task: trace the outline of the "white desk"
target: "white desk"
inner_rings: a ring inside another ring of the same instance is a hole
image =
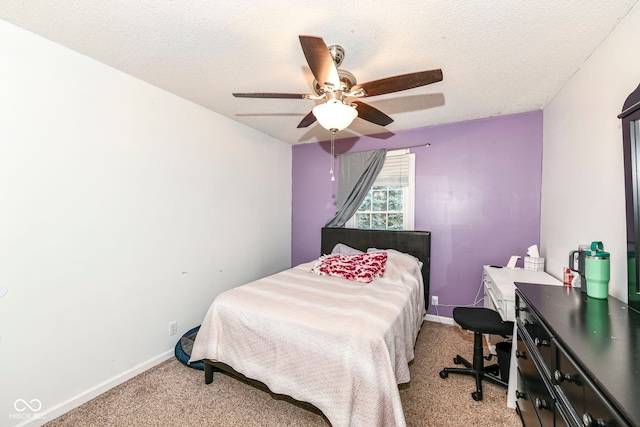
[[[556,279],[552,276],[542,271],[537,272],[526,270],[519,268],[512,269],[508,268],[498,268],[487,266],[483,266],[483,281],[485,297],[484,300],[484,306],[498,311],[503,319],[509,321],[515,321],[515,282],[531,283],[555,285],[562,285],[562,282]]]
[[[515,282],[531,283],[563,286],[561,281],[546,273],[541,271],[537,272],[526,270],[519,268],[512,269],[508,268],[497,268],[484,265],[483,270],[484,306],[498,311],[503,319],[509,321],[515,321]],[[516,327],[514,323],[514,330],[513,334],[514,344],[512,348],[507,399],[507,406],[511,408],[515,408],[515,393],[517,385],[517,362],[515,356],[515,349]],[[489,345],[492,352],[495,353],[495,345],[492,344],[493,339],[489,338]]]

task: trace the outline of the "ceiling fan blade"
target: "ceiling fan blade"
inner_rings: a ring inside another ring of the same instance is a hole
[[[265,98],[288,99],[310,99],[309,96],[311,95],[304,94],[282,93],[233,93],[233,97],[246,98]]]
[[[300,35],[299,37],[302,48],[308,64],[317,82],[321,85],[328,83],[332,84],[336,89],[340,89],[340,80],[337,68],[333,59],[325,43],[321,37]]]
[[[395,121],[390,117],[381,111],[363,102],[359,101],[353,101],[357,106],[358,117],[373,123],[381,126],[385,126]]]
[[[414,88],[430,84],[441,81],[443,77],[441,68],[434,70],[424,71],[394,76],[372,81],[357,85],[352,88],[352,92],[362,88],[365,92],[365,96],[375,96]]]
[[[302,120],[298,125],[297,128],[303,128],[307,127],[312,124],[317,120],[315,116],[311,110]]]

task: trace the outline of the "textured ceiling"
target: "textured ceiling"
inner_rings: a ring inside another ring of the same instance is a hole
[[[347,53],[341,68],[354,73],[360,83],[399,74],[441,68],[445,77],[440,83],[396,93],[369,98],[365,101],[396,120],[385,128],[358,119],[336,137],[344,138],[542,109],[639,0],[483,0],[433,1],[329,0],[308,3],[297,0],[231,0],[225,1],[179,0],[13,0],[0,2],[0,19],[10,22],[290,144],[327,140],[329,133],[316,123],[303,130],[295,127],[314,105],[311,100],[234,98],[230,92],[277,92],[310,93],[313,79],[298,41],[298,34],[321,36],[327,44],[341,44]]]

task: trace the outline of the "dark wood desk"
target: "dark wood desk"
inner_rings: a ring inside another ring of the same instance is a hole
[[[593,299],[575,288],[516,283],[516,304],[518,373],[519,377],[517,406],[526,425],[610,426],[625,425],[640,426],[640,313],[629,308],[627,304],[610,296],[607,300]]]

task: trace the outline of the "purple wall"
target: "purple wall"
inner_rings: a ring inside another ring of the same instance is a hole
[[[416,156],[416,196],[415,229],[432,231],[431,295],[439,295],[438,315],[451,317],[452,306],[472,304],[481,285],[482,266],[486,264],[506,265],[511,255],[525,256],[528,246],[539,243],[542,160],[542,111],[401,131],[388,138],[362,137],[336,141],[336,153],[384,148],[392,149],[411,145],[431,143],[429,148],[420,147],[412,149]],[[328,171],[330,166],[329,142],[294,145],[292,160],[292,266],[319,257],[320,230],[335,213],[337,181],[331,183]],[[428,313],[437,314],[430,305]]]

